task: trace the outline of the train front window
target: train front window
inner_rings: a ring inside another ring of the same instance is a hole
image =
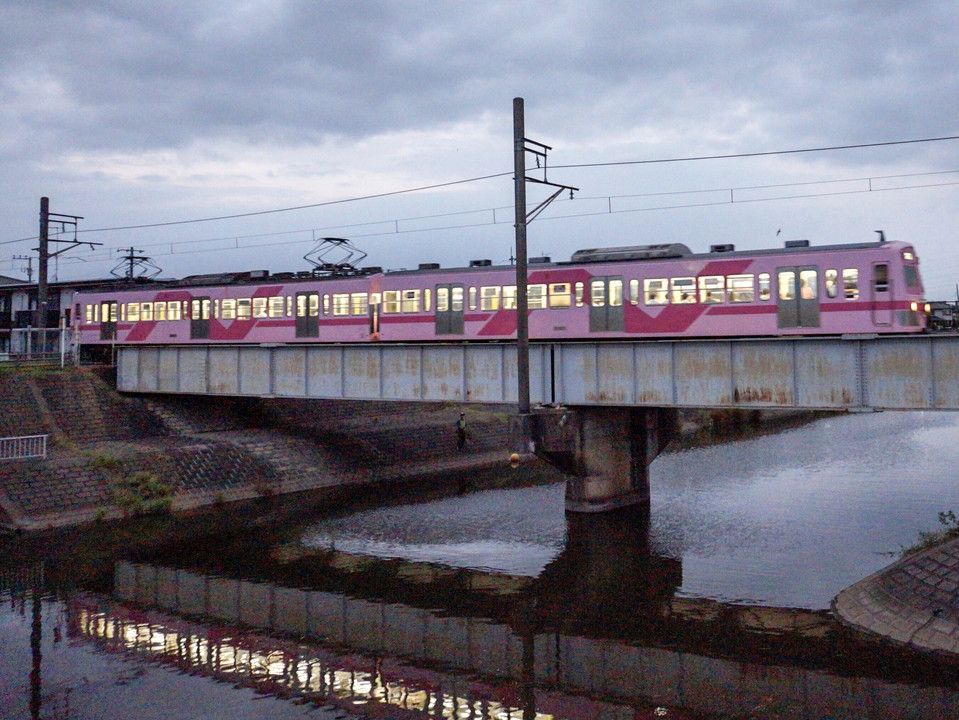
[[[857,300],[859,295],[858,288],[858,269],[852,268],[850,269],[845,269],[842,271],[844,294],[846,300]]]
[[[916,267],[912,265],[904,265],[904,277],[907,287],[914,289],[921,289],[921,285]]]
[[[674,304],[688,304],[696,302],[696,283],[695,278],[691,277],[671,278],[671,299]]]
[[[730,303],[751,302],[754,300],[754,276],[751,274],[742,274],[740,275],[731,275],[726,277],[728,298]]]
[[[646,305],[664,305],[668,303],[667,280],[663,278],[657,279],[648,279],[644,280],[644,296]]]

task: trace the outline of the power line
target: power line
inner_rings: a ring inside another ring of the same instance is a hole
[[[488,175],[381,193],[309,204],[211,217],[113,227],[84,229],[78,232],[106,232],[164,227],[258,216],[355,202],[413,193],[508,176],[513,172],[502,172]],[[561,165],[553,165],[553,169],[605,167],[671,163],[770,156],[871,148],[955,140],[959,139],[959,135],[872,143],[853,144],[796,149],[715,155],[693,156],[674,158]],[[0,241],[0,245],[10,244],[34,240],[36,236],[14,240]]]
[[[944,136],[939,137],[872,143],[855,144],[799,149],[715,155],[695,156],[676,158],[577,164],[559,165],[552,165],[552,169],[607,167],[634,165],[657,164],[727,159],[737,159],[757,157],[821,152],[854,149],[858,149],[957,140],[959,136]]]
[[[918,173],[736,187],[609,196],[596,196],[560,201],[564,204],[607,201],[607,209],[549,216],[542,220],[558,220],[583,217],[667,210],[686,209],[781,200],[813,198],[959,185],[959,181],[932,183],[894,187],[875,187],[873,181],[959,174],[959,170]],[[509,222],[512,218],[496,219],[497,210],[512,210],[504,207],[351,224],[312,229],[304,229],[288,231],[144,245],[144,248],[170,248],[169,252],[150,251],[153,256],[182,255],[296,245],[314,241],[316,235],[351,228],[360,228],[384,225],[393,227],[379,231],[350,233],[355,238],[410,234],[417,232],[431,232],[478,227]],[[817,185],[831,185],[855,182],[868,183],[864,188],[755,198],[735,198],[737,191],[807,187]],[[612,200],[698,195],[723,194],[725,199],[712,201],[664,204],[639,208],[613,209]],[[402,229],[400,223],[481,214],[490,213],[488,221]],[[310,233],[311,238],[291,241],[240,244],[241,240],[299,234]],[[177,250],[173,248],[217,242],[233,242],[235,246]],[[101,258],[86,258],[97,262]]]

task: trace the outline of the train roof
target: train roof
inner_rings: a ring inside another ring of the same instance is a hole
[[[881,239],[877,241],[845,244],[813,245],[807,240],[786,240],[783,247],[762,249],[736,250],[733,244],[713,245],[706,253],[694,253],[685,244],[677,243],[582,249],[574,252],[569,261],[552,261],[548,255],[528,258],[528,268],[562,267],[574,264],[640,261],[656,262],[674,259],[706,259],[721,256],[746,257],[875,249],[882,247],[897,248],[910,247],[909,243]],[[321,279],[332,280],[379,274],[391,276],[414,275],[441,270],[451,273],[465,273],[486,270],[516,269],[514,264],[493,264],[489,259],[471,260],[468,266],[441,268],[440,263],[422,263],[416,268],[404,268],[385,271],[379,267],[362,268],[348,275],[327,274],[309,271],[269,273],[265,270],[200,274],[188,276],[178,280],[152,281],[151,287],[191,287],[256,284],[282,282],[296,282]],[[117,291],[142,289],[142,285],[112,288]]]

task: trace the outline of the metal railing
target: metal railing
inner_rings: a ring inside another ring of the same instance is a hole
[[[9,460],[39,458],[45,458],[47,454],[47,442],[48,434],[40,435],[0,438],[0,460]]]

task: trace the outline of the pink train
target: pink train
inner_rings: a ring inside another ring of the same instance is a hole
[[[730,245],[713,246],[709,253],[694,253],[681,244],[579,250],[566,262],[551,262],[549,258],[530,258],[528,269],[529,334],[532,340],[684,338],[924,332],[929,306],[925,303],[916,254],[911,245],[882,239],[878,242],[814,247],[806,241],[788,241],[783,248],[738,252]],[[199,276],[108,291],[75,293],[73,320],[81,346],[114,345],[406,342],[439,341],[502,341],[516,337],[516,269],[476,259],[468,267],[444,269],[435,264],[421,264],[417,270],[386,271],[371,267],[346,276],[257,272]]]

